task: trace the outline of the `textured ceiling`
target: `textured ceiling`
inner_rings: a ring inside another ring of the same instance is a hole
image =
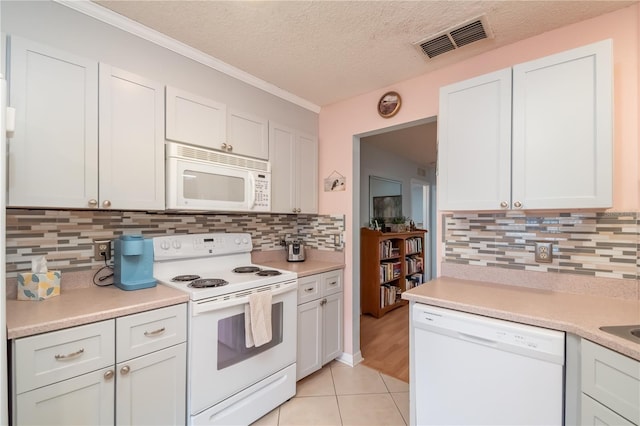
[[[526,0],[477,1],[452,0],[394,1],[289,1],[93,0],[98,4],[184,43],[314,104],[323,106],[382,88],[490,50],[557,28],[629,6],[638,1]],[[412,44],[484,14],[495,38],[480,41],[431,59],[420,53]],[[393,132],[366,139],[364,143],[374,143],[380,148],[396,152],[426,166],[435,163],[436,130],[434,124]]]
[[[625,1],[525,1],[459,1],[272,1],[108,0],[95,2],[156,30],[313,103],[322,106],[381,88],[506,44],[624,7],[635,2]],[[486,15],[495,39],[481,41],[429,60],[413,47],[412,43],[483,14]]]

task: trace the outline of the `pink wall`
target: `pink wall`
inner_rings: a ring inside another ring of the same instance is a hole
[[[640,88],[639,71],[640,43],[640,7],[636,5],[603,16],[548,32],[489,52],[448,67],[325,107],[321,110],[319,120],[319,171],[320,181],[334,170],[346,176],[346,192],[324,192],[320,187],[319,208],[321,214],[344,214],[346,230],[345,309],[345,352],[352,355],[359,351],[359,342],[353,342],[353,320],[360,312],[350,312],[353,305],[353,265],[360,260],[353,258],[353,244],[351,236],[359,221],[354,215],[353,191],[357,189],[354,184],[353,161],[353,136],[362,133],[437,115],[438,111],[438,91],[441,86],[537,58],[608,38],[613,38],[614,54],[614,136],[614,211],[636,211],[640,209],[638,175],[639,154],[638,145],[639,129],[638,125]],[[376,107],[379,97],[388,90],[394,90],[401,94],[403,102],[401,112],[389,119],[383,119],[377,114]]]

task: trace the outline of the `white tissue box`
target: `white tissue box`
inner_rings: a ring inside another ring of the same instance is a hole
[[[51,271],[44,273],[18,273],[17,300],[33,300],[38,301],[47,299],[60,294],[61,271]]]

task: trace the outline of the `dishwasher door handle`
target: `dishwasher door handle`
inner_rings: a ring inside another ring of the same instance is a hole
[[[457,332],[457,333],[459,337],[460,338],[464,340],[473,342],[488,346],[496,347],[498,344],[498,342],[494,340],[488,339],[481,337],[461,332]]]

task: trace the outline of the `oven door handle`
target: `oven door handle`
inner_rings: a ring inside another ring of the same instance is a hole
[[[193,302],[192,307],[192,313],[194,316],[208,312],[249,303],[249,299],[248,295],[253,292],[247,292],[240,296],[233,296],[230,298],[225,300],[226,296],[216,297],[201,301]],[[261,291],[265,289],[271,288],[272,296],[274,296],[297,290],[298,286],[297,280],[282,283],[277,286],[276,285],[259,288],[256,290]]]

